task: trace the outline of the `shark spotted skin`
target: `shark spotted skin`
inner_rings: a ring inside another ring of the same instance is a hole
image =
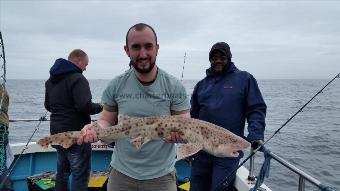
[[[249,142],[225,129],[211,123],[196,119],[179,116],[172,116],[146,117],[138,118],[126,116],[119,116],[117,125],[105,128],[102,128],[98,126],[95,128],[98,139],[106,143],[110,143],[120,139],[129,138],[131,144],[138,148],[142,147],[143,145],[151,140],[171,140],[171,132],[177,132],[186,144],[177,144],[177,160],[181,160],[194,154],[201,150],[203,150],[217,157],[236,157],[239,155],[238,151],[248,148],[251,144]],[[49,145],[59,145],[65,148],[68,148],[76,143],[81,134],[81,131],[70,131],[53,135],[40,139],[37,143],[46,149]]]

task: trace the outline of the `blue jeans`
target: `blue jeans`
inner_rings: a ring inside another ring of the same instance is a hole
[[[55,147],[57,150],[57,169],[56,180],[55,191],[68,191],[68,182],[70,174],[72,174],[72,181],[71,185],[72,191],[88,191],[88,183],[90,174],[91,164],[91,144],[86,144],[78,145],[76,144],[69,148],[65,149],[60,147]]]
[[[194,159],[192,162],[192,167],[190,183],[190,191],[207,191],[211,190],[220,191],[233,191],[235,187],[233,187],[235,179],[236,173],[233,174],[228,181],[228,185],[223,187],[223,184],[219,185],[224,178],[230,175],[231,172],[238,166],[239,162],[239,158],[221,158],[213,156],[203,151],[201,151],[195,155]]]

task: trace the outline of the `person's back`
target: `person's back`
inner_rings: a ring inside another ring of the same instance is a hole
[[[50,77],[45,84],[45,108],[51,112],[50,133],[54,134],[67,131],[77,131],[81,130],[83,126],[91,121],[90,114],[94,114],[98,113],[102,110],[102,106],[91,101],[92,98],[88,82],[82,74],[88,64],[88,57],[86,53],[80,49],[76,49],[71,52],[67,60],[62,58],[57,59],[50,70]],[[68,190],[68,183],[69,175],[72,174],[72,190],[82,191],[86,191],[89,178],[91,157],[91,144],[78,145],[76,144],[68,149],[66,149],[56,146],[57,152],[57,170],[55,191],[63,191]]]
[[[45,106],[47,110],[51,112],[51,134],[54,134],[66,131],[79,131],[83,126],[91,122],[90,114],[95,114],[101,111],[100,105],[91,103],[91,99],[92,99],[89,87],[89,83],[83,75],[81,69],[70,61],[61,58],[56,60],[54,67],[52,67],[50,71],[51,75],[45,84],[46,90]]]

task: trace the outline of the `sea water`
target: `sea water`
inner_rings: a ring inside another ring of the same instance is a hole
[[[329,86],[300,113],[266,144],[267,148],[320,181],[326,185],[331,185],[340,191],[340,79],[337,79]],[[267,110],[265,139],[267,139],[279,128],[317,92],[329,81],[327,80],[257,80],[268,108]],[[44,80],[7,80],[7,87],[10,97],[10,102],[9,113],[10,119],[38,119],[46,114],[48,119],[50,114],[46,112],[44,105]],[[269,178],[265,180],[266,184],[275,191],[298,190],[298,176],[284,168],[277,162],[272,159]],[[42,122],[39,126],[37,122],[12,122],[10,125],[10,143],[26,143],[36,128],[40,128],[33,137],[32,142],[44,136],[49,134],[49,122]],[[89,80],[94,102],[100,102],[101,94],[110,80]],[[198,80],[184,80],[183,83],[186,88],[188,94],[190,97],[194,87]],[[263,160],[262,152],[256,155],[256,175],[258,172]],[[312,187],[307,185],[308,190],[319,190]],[[246,152],[246,157],[250,152]],[[94,119],[99,116],[93,116]]]

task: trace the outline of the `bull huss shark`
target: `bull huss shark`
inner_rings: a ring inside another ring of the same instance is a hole
[[[178,132],[181,139],[185,142],[182,144],[177,144],[177,161],[195,154],[199,151],[202,150],[217,157],[236,157],[239,155],[239,151],[247,148],[251,145],[246,140],[234,134],[226,129],[205,121],[176,115],[168,116],[146,117],[139,117],[141,118],[119,115],[117,125],[104,128],[97,125],[95,125],[96,134],[99,140],[108,144],[120,139],[128,138],[133,145],[137,148],[141,148],[145,144],[151,140],[162,140],[166,141],[171,139],[171,132]],[[81,134],[81,131],[70,131],[56,134],[42,138],[37,143],[44,148],[46,148],[50,145],[59,145],[65,148],[68,148],[76,143]]]

